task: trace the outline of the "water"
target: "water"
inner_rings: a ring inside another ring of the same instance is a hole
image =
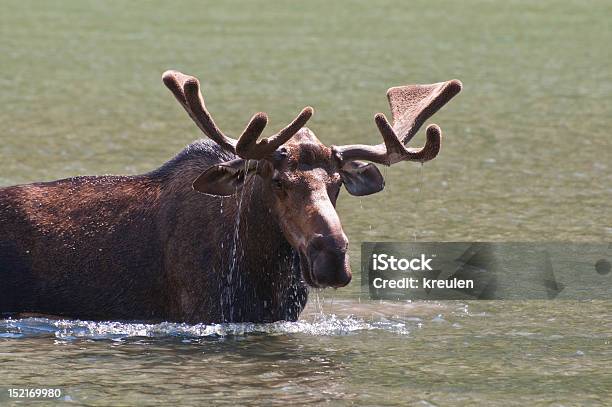
[[[405,162],[383,170],[387,184],[384,192],[360,199],[341,194],[337,208],[350,241],[354,282],[344,289],[314,293],[300,322],[265,325],[188,326],[177,324],[146,325],[129,322],[95,323],[33,319],[0,322],[0,385],[59,386],[76,403],[128,405],[153,400],[167,404],[267,404],[304,403],[448,405],[545,405],[606,404],[611,396],[612,328],[609,302],[542,302],[398,303],[372,302],[360,294],[359,243],[363,241],[572,241],[608,242],[612,236],[611,105],[610,1],[491,2],[363,1],[352,6],[315,0],[299,3],[260,3],[193,2],[178,9],[168,2],[114,4],[82,1],[11,3],[10,12],[0,13],[0,107],[0,186],[85,174],[135,174],[154,169],[201,135],[159,80],[163,70],[174,68],[200,76],[207,103],[220,127],[235,136],[256,110],[270,113],[268,135],[282,127],[306,104],[318,110],[308,126],[327,144],[380,142],[372,114],[386,110],[385,90],[390,86],[413,82],[430,83],[457,77],[463,81],[465,90],[433,118],[444,131],[440,157],[423,165]],[[423,131],[413,139],[413,147],[424,142]]]
[[[92,405],[133,404],[154,400],[158,403],[187,405],[212,403],[232,405],[340,402],[344,404],[380,405],[387,403],[426,405],[516,404],[595,405],[607,402],[612,384],[609,367],[612,356],[611,340],[612,324],[603,302],[573,302],[393,303],[346,300],[335,300],[330,314],[330,300],[323,303],[323,315],[311,304],[300,321],[294,323],[201,325],[66,321],[35,318],[0,322],[0,360],[3,372],[2,381],[7,384],[57,386],[74,402]]]

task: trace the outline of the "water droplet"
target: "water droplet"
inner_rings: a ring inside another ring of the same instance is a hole
[[[438,315],[432,319],[432,322],[440,323],[444,323],[447,322],[442,316],[440,313],[439,315]]]

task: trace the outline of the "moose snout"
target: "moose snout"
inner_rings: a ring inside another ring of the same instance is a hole
[[[348,241],[343,232],[341,235],[333,236],[325,236],[319,235],[313,238],[308,244],[307,253],[309,259],[311,276],[314,284],[320,287],[333,287],[337,288],[345,286],[351,281],[352,277],[347,250],[348,248]]]

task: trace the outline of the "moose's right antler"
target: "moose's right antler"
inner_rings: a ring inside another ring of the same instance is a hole
[[[262,111],[254,115],[238,140],[226,136],[217,126],[206,108],[200,89],[200,85],[197,78],[175,71],[165,71],[162,77],[163,81],[199,128],[210,138],[224,149],[238,155],[242,158],[258,160],[267,158],[279,147],[286,142],[305,125],[315,111],[310,107],[304,108],[301,112],[289,125],[273,136],[257,141],[267,124],[268,118]]]

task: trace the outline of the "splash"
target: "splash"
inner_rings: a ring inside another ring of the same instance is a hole
[[[372,323],[351,315],[342,317],[332,314],[316,314],[311,319],[294,322],[282,321],[271,323],[251,323],[191,324],[163,322],[156,324],[109,321],[100,322],[75,320],[52,320],[45,318],[33,318],[0,320],[0,338],[10,339],[44,337],[52,337],[68,341],[82,339],[122,341],[132,338],[180,339],[184,340],[208,338],[223,338],[261,334],[274,336],[285,335],[335,336],[364,331],[380,330],[402,335],[409,334],[409,327],[405,322],[383,319]]]

